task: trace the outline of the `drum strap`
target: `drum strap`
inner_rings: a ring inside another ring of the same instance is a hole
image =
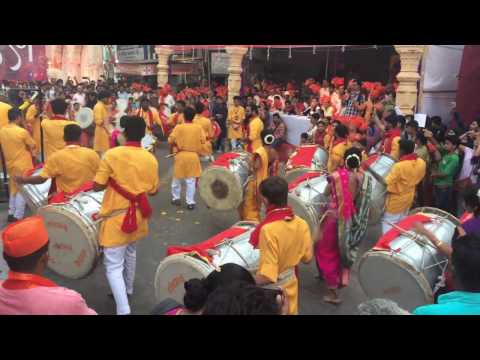
[[[264,288],[270,289],[274,289],[277,287],[282,287],[289,283],[291,281],[296,277],[294,268],[289,268],[278,275],[277,282],[273,284],[262,286]]]

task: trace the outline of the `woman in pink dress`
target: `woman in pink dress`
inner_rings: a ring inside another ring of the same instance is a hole
[[[322,274],[328,289],[328,294],[323,298],[326,303],[340,304],[341,300],[338,294],[338,289],[348,285],[350,268],[355,259],[358,246],[366,230],[368,219],[368,201],[370,196],[371,188],[367,176],[364,183],[363,173],[359,172],[362,155],[360,150],[356,148],[350,148],[344,153],[345,167],[339,169],[331,174],[328,179],[327,194],[330,193],[331,199],[327,211],[324,216],[324,220],[320,225],[319,237],[315,245],[315,254],[317,266],[320,274]],[[339,240],[342,240],[342,252],[340,251]]]

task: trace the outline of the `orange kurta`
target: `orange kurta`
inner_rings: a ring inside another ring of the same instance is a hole
[[[227,124],[228,128],[227,135],[228,139],[243,139],[243,130],[242,126],[245,119],[245,109],[241,106],[233,106],[228,109]]]
[[[76,145],[68,145],[63,149],[56,152],[48,158],[39,176],[46,178],[55,178],[57,187],[59,191],[72,192],[85,183],[93,180],[100,164],[100,159],[98,155],[94,150]]]
[[[263,121],[258,117],[255,118],[249,122],[249,140],[251,143],[252,151],[254,152],[259,148],[262,146],[261,133],[263,131],[264,127]]]
[[[94,113],[95,130],[94,135],[94,150],[98,152],[103,152],[107,151],[110,147],[110,135],[106,128],[109,125],[108,122],[109,113],[106,105],[99,100],[94,107],[93,111]]]
[[[0,129],[8,125],[9,122],[8,117],[8,112],[12,107],[12,106],[6,103],[0,101]]]
[[[78,125],[75,121],[66,120],[66,118],[59,117],[55,117],[51,119],[44,119],[41,124],[43,131],[44,151],[45,159],[52,155],[57,151],[61,150],[65,147],[64,134],[64,127],[68,125],[73,124]]]
[[[211,140],[212,140],[214,135],[214,131],[211,120],[210,119],[198,114],[196,114],[192,122],[201,126],[204,132],[206,139],[206,141],[202,151],[200,155],[203,156],[208,156],[212,155],[213,151],[212,143]]]
[[[108,150],[101,161],[96,175],[94,181],[99,184],[107,184],[110,178],[114,179],[118,185],[133,194],[137,195],[143,193],[151,194],[156,192],[159,186],[158,163],[155,157],[150,152],[140,147],[122,146]],[[121,246],[141,239],[148,235],[148,219],[143,218],[140,211],[137,206],[136,218],[138,227],[137,230],[131,233],[124,233],[121,229],[125,214],[130,205],[129,201],[108,186],[105,193],[99,215],[104,218],[100,226],[98,239],[101,246],[108,247],[112,247]]]
[[[41,149],[41,135],[40,118],[36,115],[39,114],[37,107],[35,106],[37,105],[31,105],[28,109],[26,113],[26,118],[25,116],[27,123],[31,125],[32,130],[31,134],[36,144],[37,149]]]
[[[15,124],[11,124],[11,123],[0,129],[0,144],[2,148],[5,160],[7,171],[9,175],[9,185],[10,195],[15,195],[18,191],[16,183],[14,181],[14,176],[23,176],[25,172],[33,168],[32,151],[35,152],[35,143],[28,132],[26,130]]]
[[[329,156],[327,166],[328,172],[331,174],[336,170],[344,165],[344,154],[351,146],[350,142],[346,140],[338,143],[334,145],[332,144],[329,152]]]
[[[277,282],[280,274],[288,270],[293,270],[299,263],[312,261],[313,253],[313,248],[310,229],[307,223],[296,215],[293,220],[289,221],[282,220],[273,222],[262,226],[259,237],[259,246],[260,254],[259,267],[257,274],[265,277],[274,283]],[[298,314],[298,281],[295,275],[291,280],[287,281],[282,287],[285,291],[288,298],[289,308],[289,315],[294,315]]]

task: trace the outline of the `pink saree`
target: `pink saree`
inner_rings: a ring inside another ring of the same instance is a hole
[[[317,267],[319,271],[323,276],[328,288],[335,289],[348,285],[349,277],[349,268],[342,266],[341,257],[338,242],[339,231],[346,228],[344,224],[351,221],[356,211],[352,196],[349,190],[349,172],[344,168],[335,171],[330,177],[329,181],[331,185],[331,200],[328,209],[329,213],[320,228],[321,239],[315,244],[315,255]]]

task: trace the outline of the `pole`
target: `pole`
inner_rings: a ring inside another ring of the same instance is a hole
[[[3,173],[3,185],[5,189],[5,191],[7,195],[7,203],[9,200],[10,195],[9,192],[9,188],[7,178],[7,172],[5,160],[2,148],[0,144],[0,153],[2,165]]]
[[[328,74],[329,57],[329,48],[327,48],[327,57],[326,62],[325,75],[324,79],[327,80]]]

